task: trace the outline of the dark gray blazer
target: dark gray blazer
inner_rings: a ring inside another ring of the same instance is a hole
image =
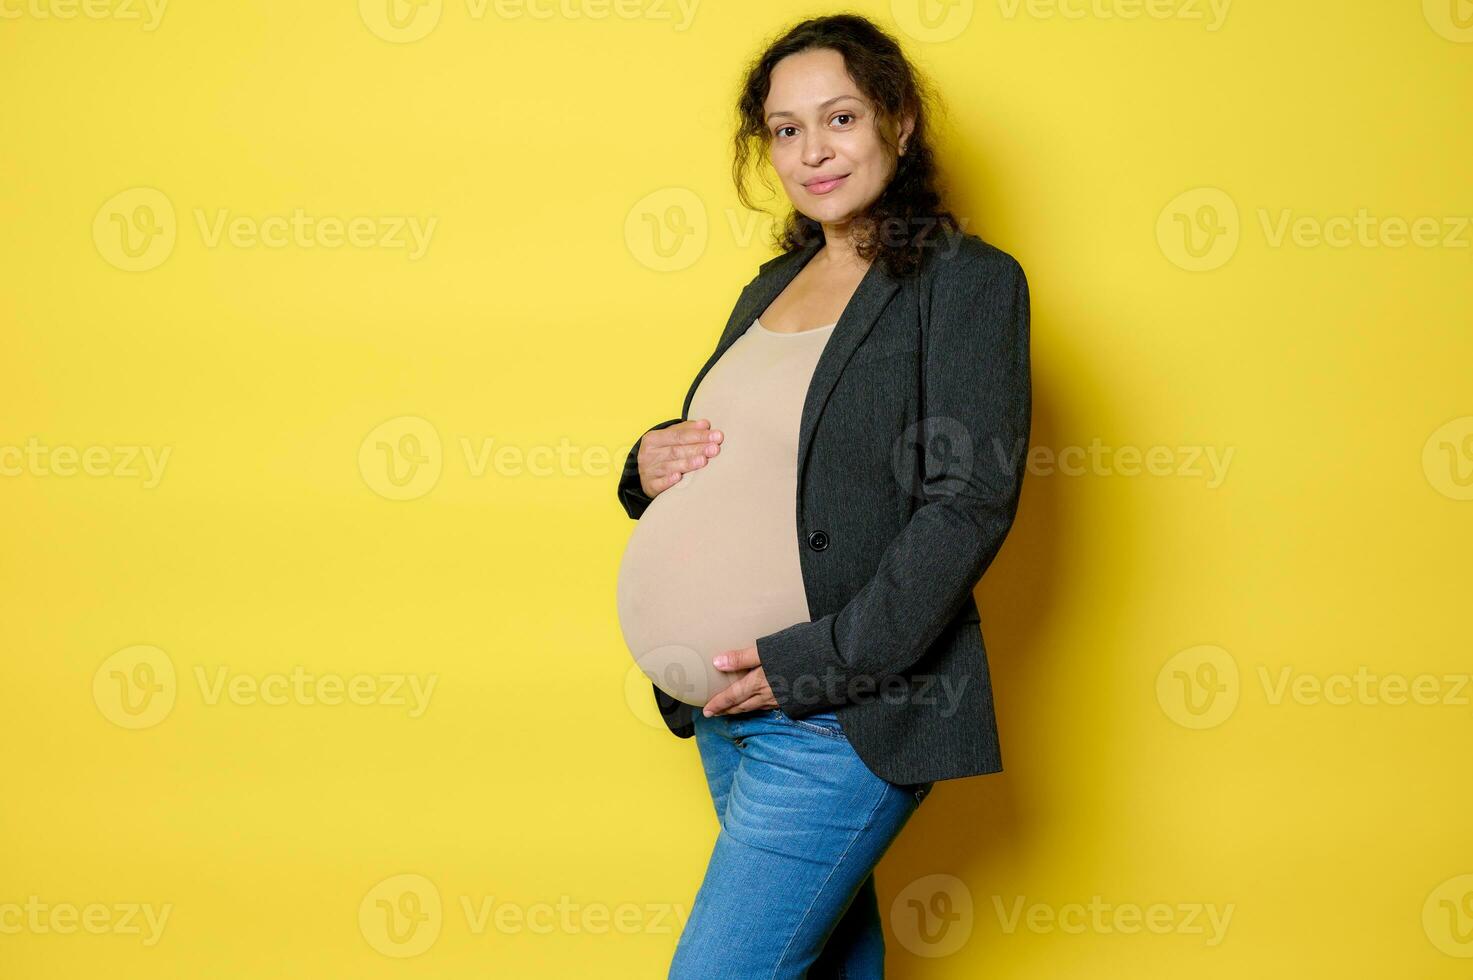
[[[973,590],[999,550],[1016,514],[1026,459],[1031,417],[1029,289],[1022,268],[1012,256],[972,234],[953,233],[914,277],[895,279],[876,261],[870,265],[820,355],[802,408],[797,465],[796,523],[800,565],[812,619],[755,639],[760,660],[781,710],[792,718],[832,709],[856,752],[874,773],[894,783],[909,784],[997,772],[1002,768],[988,664]],[[822,240],[764,262],[739,296],[718,343],[687,391],[681,415],[651,428],[683,422],[701,378],[822,246]],[[640,488],[637,441],[627,455],[617,494],[629,517],[638,519],[651,500]],[[683,738],[693,736],[692,708],[651,686],[669,730]]]

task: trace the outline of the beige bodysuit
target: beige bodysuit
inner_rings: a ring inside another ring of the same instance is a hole
[[[709,662],[718,652],[749,646],[758,637],[810,619],[799,559],[796,519],[796,468],[800,416],[815,366],[836,324],[790,333],[771,331],[755,320],[706,373],[693,396],[688,418],[706,418],[724,434],[719,454],[656,496],[640,517],[627,544],[618,575],[617,598],[620,626],[631,653],[649,679],[677,699],[700,706],[741,675],[717,671]]]

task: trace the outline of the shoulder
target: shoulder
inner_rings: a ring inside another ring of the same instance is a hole
[[[1024,346],[1029,331],[1030,309],[1029,285],[1022,266],[1012,254],[973,234],[958,235],[940,246],[941,250],[929,264],[922,287],[921,305],[926,322],[924,329],[946,334],[1020,338]]]
[[[1026,278],[1021,265],[1013,255],[973,233],[954,233],[936,242],[937,252],[926,265],[926,276],[933,291],[960,288],[974,288],[980,283],[1014,284]]]
[[[761,263],[758,268],[758,274],[765,272],[774,266],[795,253],[791,252],[784,252],[770,259]]]

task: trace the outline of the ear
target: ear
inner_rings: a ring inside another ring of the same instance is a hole
[[[897,145],[903,153],[915,126],[915,118],[914,114],[909,114],[901,117],[897,139]]]

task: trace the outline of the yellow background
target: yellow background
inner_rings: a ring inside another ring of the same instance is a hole
[[[424,37],[406,41],[371,3],[171,3],[151,30],[112,4],[66,19],[66,0],[6,0],[1,25],[0,447],[71,447],[111,463],[89,475],[29,462],[0,476],[0,729],[5,745],[0,904],[170,906],[163,934],[0,931],[0,973],[8,978],[662,976],[717,829],[694,746],[665,732],[621,642],[613,602],[617,562],[632,525],[615,501],[615,464],[644,428],[673,414],[766,246],[728,186],[731,107],[741,66],[791,17],[826,10],[752,1],[611,8],[570,1],[547,16],[446,0]],[[1396,247],[1271,239],[1278,218],[1434,217],[1445,239],[1473,212],[1473,34],[1467,2],[1234,3],[1223,18],[1180,0],[1155,19],[1118,0],[1093,5],[855,5],[896,32],[950,105],[941,150],[966,227],[1018,256],[1032,283],[1036,456],[1013,533],[979,591],[1007,772],[939,784],[878,871],[894,977],[1462,977],[1473,964],[1473,718],[1468,621],[1473,405],[1469,242]],[[197,216],[263,219],[300,210],[311,217],[436,220],[428,248],[208,243]],[[427,708],[210,697],[198,674],[262,680],[298,669],[339,679],[436,678]],[[1018,901],[1073,924],[1071,903],[1232,909],[1219,943],[1176,910],[1166,933],[1005,924]],[[141,220],[135,188],[159,191],[175,211],[173,246],[153,268],[126,272],[115,221]],[[1435,676],[1437,704],[1389,704],[1384,685],[1349,698],[1273,696],[1281,677],[1306,686],[1363,669],[1381,678]],[[384,938],[373,910],[418,895],[424,932]],[[1171,231],[1184,223],[1225,231],[1203,269]],[[170,452],[158,482],[130,475],[118,446]],[[1114,451],[1170,446],[1170,472],[1135,472]],[[423,459],[404,489],[375,460],[400,448]],[[155,719],[117,692],[155,668]],[[1096,444],[1112,450],[1082,471],[1049,465]],[[918,924],[940,894],[970,918]],[[1191,452],[1233,453],[1220,482]],[[1218,685],[1215,718],[1183,686]]]

